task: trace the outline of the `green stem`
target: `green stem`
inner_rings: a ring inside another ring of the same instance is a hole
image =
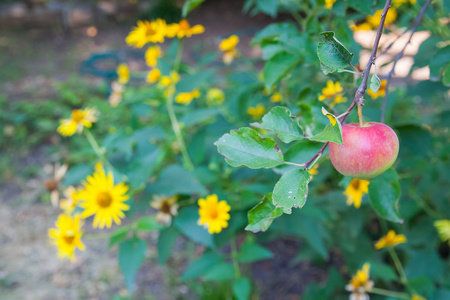
[[[302,168],[306,165],[304,164],[299,164],[291,162],[286,162],[285,160],[284,164],[296,166]]]
[[[375,294],[391,297],[403,299],[410,299],[411,297],[409,294],[405,293],[397,292],[383,289],[377,288],[373,288],[368,292]]]
[[[293,10],[292,9],[291,14],[295,20],[296,20],[299,25],[302,25],[302,18],[299,13],[295,10]]]
[[[392,247],[388,247],[388,250],[391,257],[398,272],[399,273],[401,282],[405,285],[406,285],[408,281],[405,273],[400,260],[395,251]]]
[[[174,132],[177,142],[180,148],[181,153],[183,157],[184,162],[184,166],[187,170],[191,170],[195,169],[188,153],[180,127],[180,126],[175,113],[173,104],[174,100],[174,94],[173,94],[166,98],[166,105],[171,123],[172,128]],[[176,72],[178,72],[180,67],[183,50],[184,43],[184,39],[181,39],[179,42],[176,56],[173,69]]]
[[[232,253],[231,254],[232,261],[233,263],[234,271],[236,279],[240,279],[241,275],[238,259],[238,254],[236,246],[236,243],[234,235],[231,236],[230,244]]]

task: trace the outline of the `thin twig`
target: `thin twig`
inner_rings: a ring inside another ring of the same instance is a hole
[[[364,101],[364,95],[367,88],[368,77],[369,77],[371,67],[375,60],[376,54],[383,29],[387,13],[389,9],[391,4],[391,0],[387,0],[381,16],[380,24],[378,28],[377,33],[373,47],[372,53],[368,63],[362,75],[364,79],[356,92],[354,99],[352,103],[345,113],[341,114],[342,118],[341,123],[343,123],[348,116],[351,110],[357,105],[363,106]],[[305,164],[304,170],[306,170],[312,162],[314,162],[318,157],[322,155],[327,146],[328,146],[329,142],[326,142],[318,152],[307,162]]]
[[[416,31],[421,21],[424,16],[427,9],[431,1],[432,0],[427,0],[427,1],[422,8],[418,16],[415,18],[413,27],[412,28],[411,33],[408,40],[405,44],[402,50],[398,53],[396,58],[395,59],[392,67],[388,74],[387,73],[386,80],[385,95],[383,101],[381,113],[381,123],[384,123],[385,119],[385,113],[387,102],[387,98],[389,93],[389,89],[391,82],[392,75],[396,74],[395,73],[395,69],[396,65],[400,59],[402,57],[407,46],[410,44],[412,37]]]

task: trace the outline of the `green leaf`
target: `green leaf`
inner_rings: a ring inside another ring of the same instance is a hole
[[[111,233],[109,243],[109,245],[107,246],[111,247],[117,243],[118,243],[125,239],[127,235],[131,228],[130,226],[122,226],[120,227]]]
[[[258,0],[256,4],[260,11],[274,18],[277,16],[279,1],[277,0]]]
[[[205,1],[203,0],[186,0],[182,8],[182,17],[185,18],[186,18],[189,13],[202,3]]]
[[[371,76],[370,85],[370,90],[374,93],[376,93],[381,85],[381,81],[379,77],[378,77],[376,73],[375,73]]]
[[[250,280],[246,277],[240,277],[242,278],[236,280],[233,284],[233,294],[236,298],[238,300],[248,300],[250,296],[251,292],[251,284]]]
[[[194,194],[206,194],[207,192],[206,188],[202,185],[192,173],[186,170],[182,167],[178,165],[170,165],[163,170],[160,175],[157,182],[152,184],[148,184],[146,192],[154,194],[164,195],[168,197],[183,194],[187,195]]]
[[[298,28],[294,24],[289,22],[283,23],[273,23],[269,25],[257,33],[255,35],[250,43],[251,46],[253,46],[270,43],[279,41],[281,36],[285,36],[289,37],[298,36],[299,34]]]
[[[146,248],[147,250],[147,245],[144,241],[136,237],[125,241],[119,244],[119,251],[118,255],[119,265],[125,280],[126,285],[129,293],[132,293],[134,284],[135,277],[140,266],[144,259]]]
[[[265,64],[263,72],[266,90],[270,91],[275,84],[282,78],[296,65],[300,62],[300,57],[290,54],[286,52],[281,52],[283,53],[279,53],[273,57]]]
[[[249,263],[261,260],[268,259],[273,257],[273,255],[270,251],[263,247],[255,243],[247,242],[243,244],[239,250],[238,254],[238,258],[241,263]]]
[[[303,170],[295,169],[285,173],[277,183],[274,188],[272,197],[273,203],[277,207],[283,209],[284,213],[290,214],[292,212],[292,208],[301,208],[305,204],[308,191],[308,184],[311,179],[311,174]]]
[[[165,264],[171,252],[171,249],[178,237],[179,237],[180,233],[175,227],[170,227],[160,231],[157,244],[158,259],[160,264],[163,265]]]
[[[270,112],[263,116],[261,126],[262,128],[272,130],[277,133],[278,137],[285,143],[289,143],[295,140],[300,140],[304,139],[302,130],[296,120],[292,118],[290,111],[284,107],[279,106],[273,108]]]
[[[218,253],[205,253],[198,259],[194,261],[187,267],[185,271],[181,277],[181,280],[184,281],[189,279],[193,279],[206,273],[214,266],[222,262],[223,260],[223,255]]]
[[[180,211],[178,216],[174,222],[174,226],[178,228],[183,234],[193,241],[204,245],[211,248],[215,247],[214,241],[212,235],[203,227],[197,224],[199,218],[199,214],[197,208],[193,207],[186,207]]]
[[[226,263],[224,262],[214,266],[210,266],[209,271],[202,278],[206,281],[222,281],[229,280],[234,278],[234,271],[233,267],[230,263]]]
[[[143,231],[148,231],[146,232],[158,230],[164,228],[164,226],[157,222],[154,216],[150,216],[148,217],[144,217],[140,218],[137,222],[137,229]]]
[[[261,231],[266,231],[272,223],[274,219],[284,214],[282,208],[276,208],[272,201],[272,193],[266,195],[263,200],[249,211],[248,214],[249,225],[244,229],[255,233]]]
[[[327,109],[322,108],[322,113],[330,120],[330,124],[327,124],[323,130],[319,133],[311,137],[309,137],[309,140],[317,141],[322,142],[334,142],[340,145],[344,144],[343,143],[342,132],[342,127],[340,122],[337,118],[337,117],[327,111],[325,110]]]
[[[319,59],[321,63],[327,67],[328,73],[336,71],[341,71],[347,67],[351,66],[351,62],[353,58],[354,54],[350,52],[344,45],[335,38],[335,32],[322,32],[321,35],[323,35],[326,40],[318,44],[317,50],[317,54]]]
[[[220,114],[220,109],[215,107],[211,107],[213,108],[207,108],[197,109],[193,111],[188,114],[186,114],[180,119],[180,123],[184,124],[185,128],[186,127],[198,124],[210,120],[214,120],[216,116]]]
[[[269,138],[261,138],[256,131],[250,128],[240,128],[222,136],[221,138],[214,143],[218,147],[218,152],[224,156],[228,164],[234,167],[245,166],[253,169],[264,168],[271,168],[279,165],[283,163],[283,155],[273,140]]]
[[[353,8],[357,10],[365,15],[370,15],[371,13],[371,9],[373,2],[374,1],[370,1],[352,0],[347,0],[348,5]]]
[[[449,64],[445,67],[443,76],[442,81],[445,86],[449,87],[450,85],[450,64]]]
[[[445,66],[449,63],[450,63],[450,45],[447,45],[447,46],[440,49],[437,52],[432,58],[429,64],[430,74],[430,78],[432,81],[436,81],[440,80],[440,77]]]
[[[400,197],[400,186],[398,182],[398,176],[394,169],[390,169],[381,175],[370,180],[369,189],[369,196],[370,202],[375,211],[383,218],[390,221],[402,223],[403,221],[400,216],[398,210],[398,201]]]
[[[178,83],[177,82],[176,89],[177,93],[186,92],[190,92],[195,89],[207,84],[211,78],[214,78],[216,70],[212,69],[208,69],[192,74],[184,75]]]

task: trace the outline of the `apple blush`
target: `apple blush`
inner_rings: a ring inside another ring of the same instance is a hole
[[[336,143],[330,142],[329,149],[330,160],[337,171],[346,176],[361,179],[370,179],[381,174],[391,167],[395,161],[397,157],[399,149],[399,142],[396,133],[388,126],[384,124],[375,122],[367,122],[361,127],[358,123],[347,124],[342,126],[343,145],[340,145]]]

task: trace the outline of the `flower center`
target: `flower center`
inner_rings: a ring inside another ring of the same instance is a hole
[[[166,214],[170,214],[171,208],[172,205],[166,200],[165,199],[162,203],[160,210],[162,212]]]
[[[186,30],[190,29],[190,25],[187,20],[184,19],[179,22],[180,30]]]
[[[355,190],[359,190],[360,186],[360,181],[358,180],[353,180],[352,182],[352,186]]]
[[[65,235],[63,235],[63,239],[66,243],[71,245],[73,243],[75,236],[74,238],[74,234],[72,230],[68,231],[67,231]]]
[[[84,114],[82,110],[73,110],[72,115],[72,117],[71,115],[73,121],[77,123],[81,122],[84,118]]]
[[[156,30],[154,30],[151,24],[147,24],[146,28],[146,32],[145,33],[146,37],[148,37],[154,35],[156,32]]]
[[[218,215],[218,210],[215,208],[211,209],[210,210],[210,217],[213,219],[217,219]]]
[[[112,198],[109,192],[99,192],[96,199],[97,201],[97,203],[100,207],[105,208],[110,206],[112,202]]]

